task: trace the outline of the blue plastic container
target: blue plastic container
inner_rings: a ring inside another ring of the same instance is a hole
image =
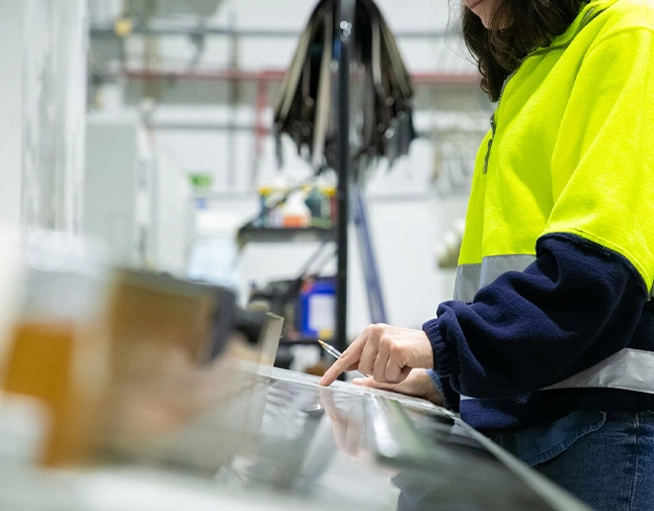
[[[314,337],[324,339],[330,339],[333,334],[335,326],[335,277],[318,277],[320,278],[305,281],[300,291],[298,300],[297,327],[299,334],[306,337]]]

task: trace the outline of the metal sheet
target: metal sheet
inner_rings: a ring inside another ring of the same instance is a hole
[[[212,459],[212,452],[230,446],[231,459],[216,467],[217,472],[213,479],[223,490],[291,496],[306,502],[308,509],[328,509],[442,511],[457,509],[476,511],[507,511],[528,509],[532,511],[581,510],[587,509],[546,482],[540,487],[543,478],[502,451],[500,457],[480,440],[480,436],[450,412],[422,400],[339,382],[328,388],[319,386],[317,377],[276,369],[248,393],[239,397],[240,406],[249,409],[248,434],[244,435],[237,426],[243,419],[243,414],[234,414],[233,405],[216,411],[213,419],[207,415],[194,432],[188,430],[186,437],[212,439],[203,451],[204,458]],[[173,458],[161,461],[167,466],[176,464]]]

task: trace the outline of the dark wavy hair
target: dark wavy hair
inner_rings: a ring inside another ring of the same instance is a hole
[[[557,36],[563,33],[575,18],[581,9],[590,0],[502,0],[492,17],[489,30],[484,27],[479,17],[466,7],[463,8],[463,32],[465,43],[477,63],[482,76],[481,86],[493,102],[499,99],[504,81],[519,65],[522,59],[535,48],[546,46]]]

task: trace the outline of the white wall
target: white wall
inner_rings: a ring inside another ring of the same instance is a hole
[[[24,178],[23,201],[24,220],[30,232],[45,229],[79,235],[81,228],[84,158],[88,39],[87,5],[85,0],[27,0],[23,67],[24,85],[24,138],[23,166]]]
[[[20,224],[21,214],[21,185],[23,118],[23,77],[22,68],[23,46],[23,27],[25,12],[25,2],[4,2],[0,11],[0,46],[2,53],[0,60],[0,75],[2,79],[0,86],[0,138],[1,142],[0,157],[0,222],[18,228]]]
[[[46,0],[30,0],[18,2],[2,2],[0,9],[0,46],[2,53],[0,60],[0,138],[2,145],[0,152],[0,221],[14,227],[55,229],[60,231],[79,232],[83,162],[86,83],[85,69],[87,44],[86,5],[85,0],[74,0],[63,3]]]

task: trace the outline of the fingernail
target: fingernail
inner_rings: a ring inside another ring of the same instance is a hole
[[[352,380],[352,383],[358,385],[362,385],[364,381],[364,379],[362,378],[356,378]]]

